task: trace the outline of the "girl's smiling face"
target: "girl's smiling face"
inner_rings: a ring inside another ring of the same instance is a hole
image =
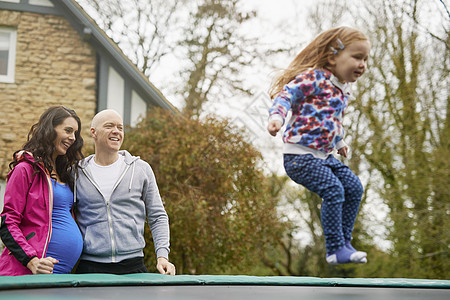
[[[359,77],[363,75],[366,69],[367,65],[367,60],[369,55],[370,47],[370,42],[362,40],[360,41],[356,41],[346,45],[344,49],[339,51],[337,54],[332,54],[329,58],[329,68],[332,72],[342,83],[351,82],[355,82]]]

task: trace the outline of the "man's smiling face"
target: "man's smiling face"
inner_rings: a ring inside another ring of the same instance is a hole
[[[114,111],[105,111],[100,114],[96,116],[97,118],[93,123],[91,130],[91,134],[94,139],[95,143],[97,149],[102,149],[102,151],[110,151],[115,152],[119,151],[123,142],[124,136],[123,119]]]

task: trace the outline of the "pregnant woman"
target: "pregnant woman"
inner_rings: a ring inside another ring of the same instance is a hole
[[[33,274],[70,273],[80,256],[83,245],[81,234],[71,214],[74,198],[72,190],[73,186],[73,179],[71,175],[71,168],[76,166],[78,162],[82,157],[81,149],[83,145],[83,140],[80,135],[81,123],[79,118],[74,111],[62,106],[56,106],[48,109],[41,115],[39,122],[32,126],[28,136],[28,140],[21,150],[16,151],[13,155],[13,160],[10,164],[11,170],[8,174],[4,200],[4,208],[1,215],[0,236],[6,246],[0,258],[0,275],[7,275],[11,276]]]

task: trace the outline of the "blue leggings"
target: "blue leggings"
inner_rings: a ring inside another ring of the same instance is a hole
[[[321,220],[325,238],[327,254],[331,254],[343,246],[346,242],[351,240],[352,233],[356,217],[358,212],[363,190],[362,184],[359,179],[350,169],[350,168],[331,155],[326,159],[315,158],[310,154],[302,155],[284,154],[284,165],[287,175],[295,182],[302,185],[311,191],[319,195],[323,200],[321,208]]]

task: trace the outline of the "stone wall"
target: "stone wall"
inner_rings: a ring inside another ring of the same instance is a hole
[[[92,141],[89,135],[90,121],[95,113],[96,103],[96,56],[95,51],[88,43],[83,41],[81,37],[64,17],[31,13],[0,10],[0,26],[17,28],[16,62],[15,69],[15,83],[0,83],[0,178],[4,178],[9,170],[8,165],[11,160],[12,154],[25,143],[30,126],[37,122],[41,114],[49,107],[55,105],[63,105],[75,110],[81,119],[82,125],[82,136],[88,148],[92,148]]]

